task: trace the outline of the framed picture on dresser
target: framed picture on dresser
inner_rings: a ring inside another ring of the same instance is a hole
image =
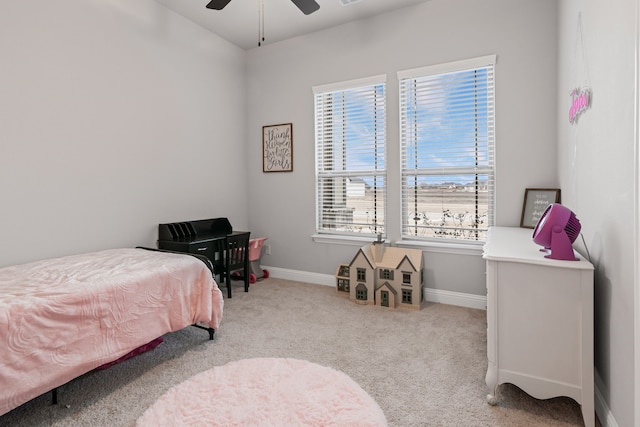
[[[533,229],[548,206],[553,203],[560,203],[561,199],[561,189],[535,188],[526,188],[525,192],[521,217],[520,227]]]

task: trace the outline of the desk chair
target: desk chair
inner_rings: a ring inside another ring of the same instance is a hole
[[[244,288],[247,293],[249,289],[249,248],[250,232],[231,234],[226,237],[226,246],[224,260],[224,272],[226,275],[226,284],[228,292],[228,296],[230,299],[232,295],[231,286],[231,277],[233,272],[241,271],[241,276],[244,281]]]
[[[225,254],[227,245],[226,236],[218,239],[212,240],[209,244],[211,248],[211,252],[209,252],[209,256],[214,270],[214,277],[219,276],[218,284],[224,283],[225,279],[226,270],[225,261]],[[230,286],[227,286],[228,290],[228,297],[231,298],[231,290]]]

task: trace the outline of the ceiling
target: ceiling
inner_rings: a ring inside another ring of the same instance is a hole
[[[289,0],[262,0],[264,13],[264,44],[268,44],[364,18],[427,1],[429,0],[357,0],[345,6],[342,0],[316,0],[321,9],[309,15],[305,15]],[[221,11],[205,8],[209,0],[155,0],[177,13],[198,24],[245,50],[258,47],[259,31],[259,0],[233,0]]]

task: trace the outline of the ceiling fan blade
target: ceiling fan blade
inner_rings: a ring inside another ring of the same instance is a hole
[[[320,8],[319,4],[314,0],[290,0],[306,15],[308,15],[316,11]]]
[[[206,6],[206,8],[210,9],[221,10],[232,0],[211,0]]]

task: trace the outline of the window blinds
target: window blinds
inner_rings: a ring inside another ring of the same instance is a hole
[[[386,161],[385,144],[386,134],[385,75],[331,85],[314,87],[316,156],[317,232],[343,234],[385,234],[386,180]]]
[[[402,237],[413,239],[433,239],[484,240],[488,226],[493,223],[494,163],[494,142],[495,138],[494,113],[494,77],[495,55],[470,60],[406,71],[398,73],[400,88],[400,129],[402,173]]]

